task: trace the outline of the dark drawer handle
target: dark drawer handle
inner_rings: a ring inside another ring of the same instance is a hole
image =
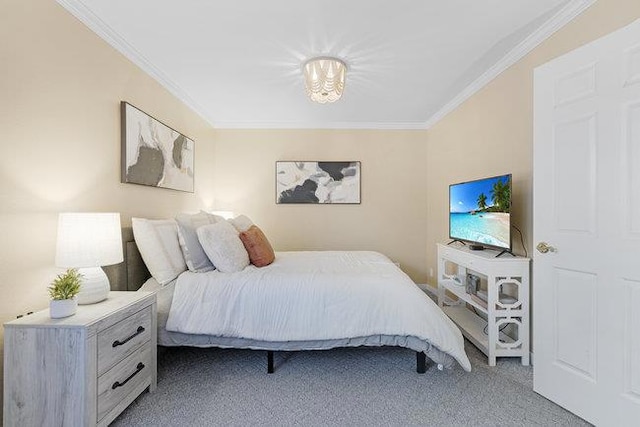
[[[123,386],[142,370],[146,366],[141,362],[137,364],[136,371],[134,372],[121,383],[117,381],[112,385],[112,389],[114,390],[118,388],[119,387]]]
[[[122,341],[117,340],[113,342],[112,347],[114,348],[118,346],[126,344],[129,341],[135,337],[139,335],[145,331],[145,327],[139,326],[134,334],[133,334],[127,338]]]

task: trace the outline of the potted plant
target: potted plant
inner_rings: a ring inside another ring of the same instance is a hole
[[[80,291],[82,276],[75,268],[67,270],[64,274],[59,274],[51,284],[48,289],[51,298],[50,305],[50,318],[61,318],[73,315],[77,309],[77,300],[76,296]]]

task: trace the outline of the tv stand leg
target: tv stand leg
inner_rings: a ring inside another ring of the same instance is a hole
[[[466,243],[463,241],[455,239],[451,240],[448,244],[447,242],[447,245],[451,245],[453,243],[458,242],[465,246],[466,246]]]
[[[495,256],[496,258],[499,257],[504,254],[507,253],[513,256],[513,257],[517,256],[512,252],[511,251],[504,249],[506,250],[503,250]]]

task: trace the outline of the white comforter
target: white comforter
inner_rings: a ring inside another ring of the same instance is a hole
[[[399,269],[384,255],[374,252],[278,252],[274,263],[266,267],[258,268],[251,266],[238,273],[195,273],[185,272],[178,278],[166,327],[168,331],[250,339],[264,341],[289,341],[330,340],[377,335],[410,336],[423,340],[455,358],[465,370],[470,370],[470,363],[464,351],[462,334],[450,319]]]

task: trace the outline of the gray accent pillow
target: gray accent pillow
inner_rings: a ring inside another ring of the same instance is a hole
[[[190,271],[198,273],[210,271],[216,268],[211,262],[204,251],[198,239],[197,229],[203,226],[213,224],[224,218],[202,211],[196,214],[180,214],[176,216],[176,221],[178,225],[178,237],[181,249],[187,266]]]

